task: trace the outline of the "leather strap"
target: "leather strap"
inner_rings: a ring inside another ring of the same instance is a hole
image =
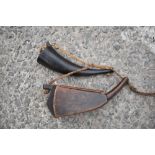
[[[51,84],[58,80],[74,74],[88,69],[89,68],[94,68],[92,67],[103,69],[112,69],[114,72],[115,73],[121,78],[123,78],[122,75],[120,75],[117,71],[112,68],[114,67],[108,66],[104,66],[95,64],[91,64],[87,63],[81,59],[74,55],[69,52],[68,51],[61,48],[55,43],[51,44],[52,47],[56,49],[59,49],[61,53],[62,53],[75,60],[78,62],[83,63],[86,67],[80,69],[69,73],[61,76],[55,79],[50,81],[50,85]],[[155,96],[155,92],[144,92],[140,90],[139,90],[132,85],[128,79],[128,85],[130,90],[140,95],[147,96]],[[45,48],[45,46],[41,47],[44,48]]]

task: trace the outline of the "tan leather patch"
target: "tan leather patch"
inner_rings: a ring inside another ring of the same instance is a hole
[[[53,102],[53,106],[55,117],[59,117],[67,115],[77,114],[79,113],[93,110],[102,106],[107,102],[107,97],[103,93],[94,91],[87,89],[87,91],[78,88],[66,87],[57,86],[55,90],[54,100]]]

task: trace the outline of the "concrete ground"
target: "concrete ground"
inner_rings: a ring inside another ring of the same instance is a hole
[[[155,91],[155,27],[0,27],[0,128],[155,128],[155,97],[148,97],[137,95],[129,90],[128,86],[126,86],[111,100],[103,107],[97,110],[73,116],[56,119],[52,116],[47,107],[46,103],[48,96],[43,94],[42,85],[51,79],[61,75],[44,67],[37,63],[37,59],[39,52],[38,48],[43,45],[46,41],[55,42],[65,49],[87,61],[87,62],[114,66],[116,70],[124,75],[128,76],[132,84],[136,85],[140,90],[149,91]],[[58,83],[62,83],[91,88],[96,88],[108,90],[114,86],[119,80],[117,76],[106,76],[100,75],[100,76],[85,78],[80,78],[76,77],[66,78]]]

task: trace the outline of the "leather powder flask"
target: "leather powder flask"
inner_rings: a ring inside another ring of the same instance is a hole
[[[54,82],[65,77],[69,76],[73,74],[76,74],[82,70],[80,69],[81,70],[74,71],[67,74],[61,76],[55,79],[49,84],[45,84],[43,85],[43,89],[48,90],[49,94],[49,97],[47,103],[49,109],[52,113],[54,117],[60,117],[64,116],[77,114],[94,110],[101,107],[107,103],[109,99],[110,99],[121,90],[122,87],[128,82],[128,78],[126,77],[122,78],[122,80],[112,89],[108,92],[107,93],[103,92],[103,90],[90,89],[77,87],[71,86],[62,85],[54,84]],[[83,70],[86,69],[88,68],[84,68]]]

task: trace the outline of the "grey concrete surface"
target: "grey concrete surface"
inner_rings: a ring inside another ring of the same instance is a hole
[[[43,45],[46,41],[57,42],[60,46],[83,59],[87,62],[114,66],[116,70],[130,78],[130,81],[140,89],[146,91],[155,91],[155,64],[155,27],[0,27],[0,128],[155,128],[155,98],[137,95],[129,90],[128,86],[125,86],[118,95],[114,97],[111,101],[103,107],[94,111],[73,116],[56,119],[50,113],[46,105],[47,98],[48,96],[43,94],[42,84],[48,82],[50,79],[61,75],[40,65],[36,61],[39,53],[38,48]],[[100,76],[85,78],[66,78],[58,83],[62,83],[91,88],[96,88],[108,90],[116,84],[120,80],[115,76],[106,76],[100,75]]]

